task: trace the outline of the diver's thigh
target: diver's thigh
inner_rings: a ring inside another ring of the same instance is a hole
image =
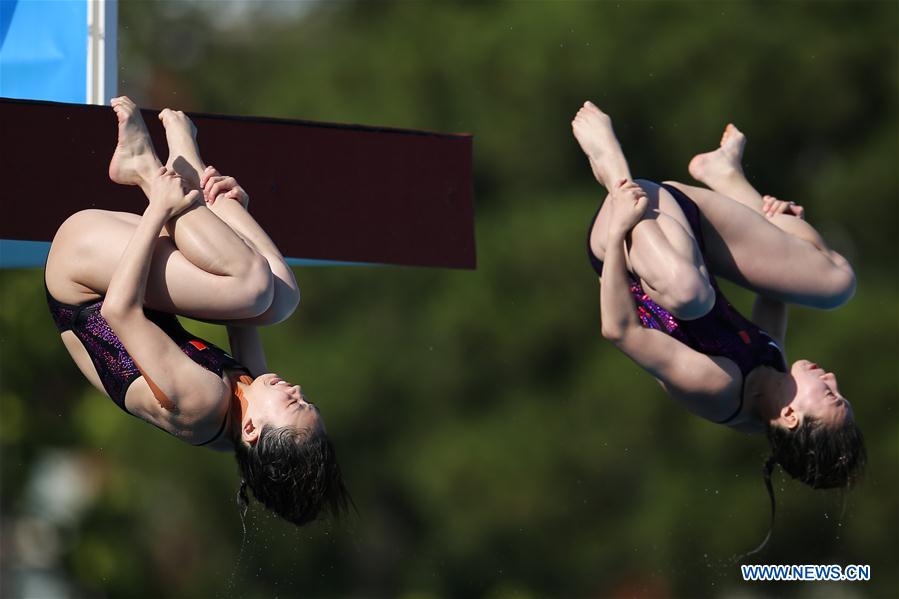
[[[821,299],[832,295],[833,264],[812,244],[786,232],[755,211],[727,197],[710,190],[681,184],[675,185],[697,203],[701,216],[706,260],[713,273],[755,292],[783,301],[815,306]]]
[[[135,228],[140,217],[133,214],[94,209],[79,211],[66,219],[57,231],[52,242],[45,270],[46,283],[51,294],[59,301],[74,304],[96,299],[106,292],[111,274]]]
[[[75,214],[63,223],[53,240],[46,270],[47,284],[51,294],[61,302],[76,304],[92,300],[105,295],[115,271],[140,219],[136,214],[95,210],[86,210]],[[191,263],[176,247],[171,237],[163,233],[154,245],[145,293],[145,304],[151,308],[197,318],[231,320],[250,318],[259,314],[259,291],[236,278],[210,274]]]

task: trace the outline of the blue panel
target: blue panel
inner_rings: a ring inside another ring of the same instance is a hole
[[[50,242],[45,242],[14,240],[0,240],[0,268],[23,268],[44,267],[50,247]],[[292,266],[362,266],[369,267],[377,265],[367,263],[347,262],[341,262],[325,260],[293,259],[288,257],[287,263]]]
[[[0,93],[3,97],[82,103],[86,102],[87,54],[88,35],[87,28],[87,0],[0,0]]]
[[[0,268],[18,268],[43,267],[46,262],[50,247],[50,242],[23,241],[17,240],[0,240]]]
[[[285,262],[290,266],[358,266],[365,267],[384,266],[379,264],[360,262],[348,262],[328,260],[301,259],[295,258],[285,258]]]
[[[0,0],[0,48],[2,48],[11,22],[12,15],[19,0]]]

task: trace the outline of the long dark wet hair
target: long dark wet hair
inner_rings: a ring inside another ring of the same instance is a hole
[[[863,436],[854,420],[848,418],[839,426],[828,426],[811,417],[805,417],[797,428],[789,429],[776,425],[768,425],[767,436],[772,452],[765,462],[763,468],[763,475],[771,506],[771,519],[768,533],[762,543],[743,557],[759,552],[766,546],[772,535],[776,508],[772,479],[774,467],[778,464],[792,477],[816,489],[826,489],[841,488],[849,491],[861,477],[867,462],[867,456]]]
[[[252,492],[254,497],[268,509],[296,525],[300,526],[317,519],[323,511],[336,518],[347,512],[352,501],[343,481],[334,447],[324,431],[285,427],[277,428],[267,425],[261,431],[257,442],[251,446],[238,441],[234,450],[241,477],[237,498],[243,520],[249,505],[248,487]]]

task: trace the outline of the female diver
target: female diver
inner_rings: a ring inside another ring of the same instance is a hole
[[[849,402],[841,395],[834,375],[806,359],[787,367],[783,351],[787,320],[787,302],[832,309],[848,301],[854,293],[855,275],[847,260],[827,247],[818,233],[805,221],[802,207],[759,194],[744,177],[741,162],[746,137],[731,124],[726,128],[719,149],[694,157],[689,166],[690,175],[709,186],[710,190],[672,182],[633,181],[609,117],[587,101],[572,121],[574,135],[588,158],[595,177],[610,193],[589,227],[588,254],[601,282],[600,303],[603,336],[658,380],[668,394],[698,416],[746,432],[766,432],[772,452],[764,467],[765,482],[774,508],[771,474],[775,465],[813,488],[850,487],[857,479],[866,461],[864,444]],[[757,293],[750,321],[729,305],[714,281],[717,274]]]
[[[317,408],[306,400],[300,389],[268,371],[257,327],[280,322],[292,314],[300,298],[296,280],[273,242],[245,209],[249,198],[236,181],[202,164],[193,124],[183,113],[165,109],[158,115],[165,128],[169,149],[168,165],[161,167],[138,108],[123,96],[111,101],[118,120],[118,143],[109,167],[110,178],[117,183],[140,186],[150,202],[143,215],[87,209],[67,218],[54,237],[44,275],[50,309],[65,346],[86,378],[125,411],[188,443],[235,453],[241,476],[238,501],[244,511],[248,505],[247,486],[266,507],[298,526],[315,519],[323,508],[336,516],[347,508],[348,499],[334,451]],[[233,356],[182,329],[175,314],[226,325]]]

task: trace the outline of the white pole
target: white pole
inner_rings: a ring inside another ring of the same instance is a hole
[[[86,0],[88,5],[88,47],[86,104],[104,105],[117,93],[117,0]]]

